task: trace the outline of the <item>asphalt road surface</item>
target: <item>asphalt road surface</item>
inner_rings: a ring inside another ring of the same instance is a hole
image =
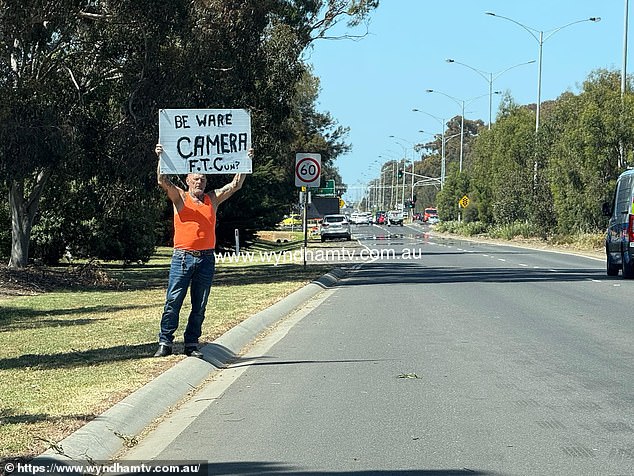
[[[127,458],[179,461],[203,460],[209,474],[468,475],[633,475],[634,467],[634,282],[605,276],[604,261],[570,255],[440,238],[420,227],[359,227],[353,229],[359,250],[366,250],[367,257],[342,263],[350,272],[338,284],[307,303],[304,309],[288,317],[228,370],[223,370],[190,401],[152,432]]]

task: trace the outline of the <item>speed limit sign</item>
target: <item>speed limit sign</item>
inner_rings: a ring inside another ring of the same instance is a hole
[[[306,187],[319,187],[320,183],[321,165],[321,154],[303,153],[296,154],[295,173],[295,185],[299,187],[305,186]]]

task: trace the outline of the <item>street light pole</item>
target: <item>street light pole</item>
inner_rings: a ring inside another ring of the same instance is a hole
[[[478,74],[482,77],[488,82],[489,88],[489,118],[488,129],[491,130],[492,116],[492,104],[493,86],[493,82],[500,76],[506,72],[514,68],[525,65],[537,62],[534,60],[517,64],[495,73],[483,71],[464,63],[457,61],[453,59],[446,59],[446,62],[458,64],[466,67],[472,70]]]
[[[545,32],[525,25],[511,18],[496,14],[492,12],[485,12],[485,14],[491,16],[507,20],[519,26],[529,33],[538,43],[539,47],[538,62],[538,76],[537,93],[536,116],[536,125],[535,130],[539,131],[541,99],[542,62],[543,43],[559,31],[567,27],[580,23],[589,21],[593,22],[597,22],[602,19],[599,17],[592,17],[575,21]],[[544,37],[544,33],[546,33],[546,37]]]
[[[441,156],[441,190],[444,186],[445,172],[445,128],[447,123],[447,119],[436,116],[424,111],[415,108],[411,110],[414,112],[419,112],[429,116],[441,123],[441,137],[442,141]]]
[[[388,136],[394,139],[408,143],[412,148],[411,171],[411,187],[410,200],[413,200],[414,174],[414,143],[406,139],[392,135]],[[403,205],[405,200],[404,198],[405,194],[405,174],[403,174],[403,182],[402,199]],[[405,155],[405,159],[408,160],[407,153],[408,148],[406,148],[401,144],[399,144],[403,149]],[[403,165],[403,171],[405,168],[405,162]]]
[[[440,94],[452,100],[458,104],[461,108],[461,133],[460,152],[459,171],[462,172],[463,157],[464,139],[464,124],[465,104],[469,104],[475,100],[486,96],[486,94],[471,98],[467,100],[459,99],[453,96],[447,94],[443,92],[432,89],[427,89],[426,92],[429,93],[435,93]]]
[[[627,63],[627,53],[628,31],[628,12],[629,0],[625,0],[624,20],[623,43],[623,56],[622,63],[621,86],[621,96],[623,97],[626,91],[626,85]]]

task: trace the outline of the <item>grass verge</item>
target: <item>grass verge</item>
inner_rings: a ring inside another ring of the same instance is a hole
[[[465,222],[449,221],[440,223],[434,227],[437,232],[484,239],[500,240],[516,244],[532,244],[538,246],[545,246],[563,250],[585,252],[592,254],[604,254],[605,232],[585,233],[572,233],[568,235],[555,235],[543,236],[533,227],[524,223],[518,223],[502,226],[491,227],[479,222]]]
[[[0,331],[3,343],[0,352],[0,458],[29,458],[40,453],[107,409],[182,359],[183,355],[174,355],[164,359],[151,358],[155,348],[159,322],[165,295],[171,250],[162,247],[147,264],[127,267],[114,264],[101,265],[101,269],[121,284],[116,288],[86,288],[56,291],[24,296],[5,296],[0,299]],[[238,323],[279,300],[331,269],[330,265],[311,265],[305,268],[300,264],[274,265],[260,261],[256,256],[251,262],[218,263],[201,341],[210,342]],[[187,303],[183,308],[177,343],[181,341],[184,322],[189,311]]]

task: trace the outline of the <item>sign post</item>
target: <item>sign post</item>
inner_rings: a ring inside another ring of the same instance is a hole
[[[466,208],[470,205],[470,200],[468,196],[464,195],[458,202],[459,207],[458,214],[458,221],[461,222],[461,213],[460,208]]]
[[[310,153],[297,153],[295,165],[295,185],[302,188],[304,192],[303,209],[304,250],[303,255],[303,261],[304,269],[306,266],[306,254],[308,239],[307,212],[309,187],[316,188],[320,186],[321,172],[321,158],[320,154]]]

